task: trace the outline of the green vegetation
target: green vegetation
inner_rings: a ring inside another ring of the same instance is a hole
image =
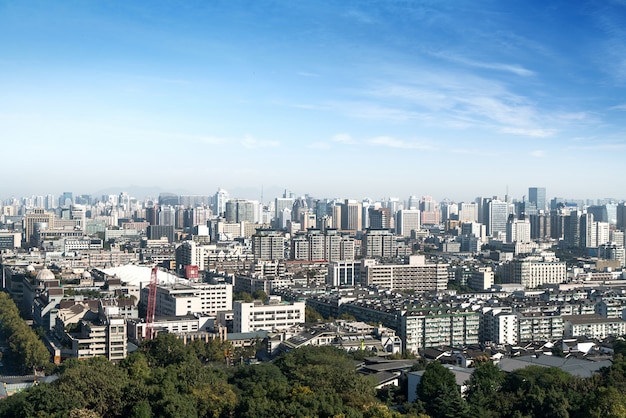
[[[373,382],[354,371],[353,361],[344,351],[330,347],[306,347],[286,354],[273,363],[226,367],[219,352],[223,343],[195,341],[187,346],[173,335],[160,334],[155,340],[148,342],[117,365],[98,357],[82,361],[68,360],[59,369],[59,379],[50,384],[41,384],[0,401],[0,417],[62,417],[73,416],[118,417],[284,417],[290,416],[399,417],[400,413],[394,412],[376,399]],[[216,359],[215,363],[209,363],[208,358]]]
[[[9,351],[6,355],[5,363],[13,365],[14,369],[19,372],[34,372],[38,369],[44,368],[50,362],[50,355],[47,349],[34,330],[26,324],[20,316],[18,308],[10,297],[5,292],[0,292],[0,329],[2,334],[8,343]]]

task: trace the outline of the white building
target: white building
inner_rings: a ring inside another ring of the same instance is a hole
[[[155,313],[156,316],[182,316],[193,314],[214,315],[219,311],[226,311],[232,309],[232,284],[218,284],[192,283],[186,284],[158,285],[157,289]],[[149,287],[144,287],[141,292],[141,302],[143,306],[147,306]]]
[[[280,297],[271,296],[267,305],[259,301],[251,302],[234,301],[234,309],[233,322],[233,332],[240,333],[251,332],[261,330],[282,330],[287,329],[295,325],[304,323],[305,319],[305,302],[299,302],[285,303],[280,301]]]
[[[419,209],[405,209],[397,212],[396,217],[397,217],[396,224],[396,234],[402,236],[407,237],[411,236],[411,231],[416,230],[420,230],[421,226],[420,219],[421,221]]]
[[[564,326],[564,338],[569,338],[582,336],[593,339],[603,339],[612,336],[623,336],[626,332],[626,321],[620,318],[604,318],[596,314],[588,315],[573,315],[563,316]]]

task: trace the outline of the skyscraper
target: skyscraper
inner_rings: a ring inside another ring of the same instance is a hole
[[[529,202],[534,204],[538,211],[546,211],[546,188],[542,187],[529,187],[528,198]]]
[[[341,230],[346,231],[360,231],[362,227],[362,214],[361,203],[354,200],[350,200],[346,199],[342,205],[341,214]]]
[[[497,239],[500,234],[504,237],[506,233],[506,227],[508,219],[508,203],[506,202],[494,199],[489,202],[487,208],[488,212],[487,223],[487,234]]]

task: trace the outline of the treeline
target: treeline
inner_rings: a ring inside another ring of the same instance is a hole
[[[468,384],[468,390],[462,398],[453,373],[437,362],[427,364],[420,384],[417,389],[419,400],[410,406],[409,412],[426,414],[435,418],[451,417],[466,418],[480,417],[491,418],[521,418],[526,417],[579,418],[622,418],[626,417],[626,364],[623,354],[617,353],[614,359],[613,365],[588,378],[576,377],[560,369],[532,366],[509,373],[504,372],[491,362],[484,363],[476,368]],[[624,346],[622,342],[617,347],[620,352]]]
[[[27,390],[0,401],[0,417],[215,417],[379,417],[401,416],[376,399],[374,383],[366,377],[355,372],[354,362],[344,351],[331,347],[307,347],[285,354],[272,363],[226,367],[219,363],[210,365],[203,348],[204,344],[198,341],[186,346],[173,335],[162,334],[116,365],[102,358],[94,358],[84,361],[68,360],[58,369],[59,379],[49,384],[42,383]]]
[[[494,364],[486,362],[476,367],[463,397],[453,374],[439,363],[417,363],[416,367],[424,369],[421,383],[416,390],[420,400],[413,403],[406,403],[406,379],[399,388],[391,387],[376,391],[373,380],[356,372],[354,358],[342,350],[331,347],[305,347],[288,352],[270,363],[226,367],[227,357],[234,351],[229,343],[194,341],[187,346],[172,334],[159,334],[155,340],[145,343],[117,365],[99,357],[82,361],[68,360],[57,369],[58,379],[52,383],[39,385],[0,401],[0,417],[76,417],[146,417],[304,417],[397,418],[401,417],[466,418],[473,417],[500,418],[550,417],[561,418],[595,417],[612,418],[626,417],[626,343],[617,341],[614,364],[589,378],[576,377],[558,369],[531,366],[511,373],[504,373]]]
[[[19,371],[24,372],[33,372],[37,369],[45,367],[50,361],[50,354],[43,343],[31,327],[27,325],[20,315],[18,308],[8,294],[0,291],[0,328],[3,338],[6,338],[9,349],[7,356],[6,363],[11,365]]]

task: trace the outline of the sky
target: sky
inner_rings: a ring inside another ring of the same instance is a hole
[[[430,195],[439,200],[469,201],[478,196],[510,196],[521,199],[531,186],[546,187],[548,197],[626,199],[624,180],[626,149],[626,1],[412,1],[402,0],[116,1],[62,1],[0,0],[0,198],[72,191],[77,195],[134,185],[185,194],[214,194],[219,186],[235,197],[272,199],[272,191],[287,190],[319,197],[380,198]]]

